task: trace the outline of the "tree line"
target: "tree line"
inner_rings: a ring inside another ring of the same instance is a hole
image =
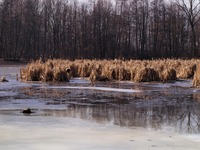
[[[200,4],[199,0],[177,0],[175,1],[153,0],[89,0],[86,2],[80,2],[76,0],[2,0],[0,3],[0,57],[5,60],[36,59],[40,57],[45,59],[49,58],[76,59],[86,58],[87,59],[116,59],[114,58],[137,59],[168,58],[191,58],[198,57],[200,53],[200,17],[199,13],[200,9]]]

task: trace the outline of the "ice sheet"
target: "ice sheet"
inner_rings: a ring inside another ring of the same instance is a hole
[[[123,128],[108,124],[109,125],[103,125],[84,121],[80,119],[74,118],[44,117],[30,116],[4,116],[0,115],[0,149],[5,150],[45,150],[43,149],[54,150],[56,149],[61,150],[97,150],[101,149],[106,150],[133,150],[137,149],[142,150],[154,149],[171,150],[187,150],[189,149],[196,150],[200,148],[200,144],[196,140],[190,139],[185,135],[180,135],[158,131],[142,129],[143,128],[132,128],[134,129]]]

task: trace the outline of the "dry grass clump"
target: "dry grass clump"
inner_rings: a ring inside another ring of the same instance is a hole
[[[44,69],[43,68],[42,61],[40,60],[35,61],[37,62],[32,62],[32,63],[28,65],[28,68],[24,68],[20,70],[20,76],[22,80],[29,81],[40,81],[42,79],[41,76],[43,72]]]
[[[91,76],[90,74],[89,78],[92,82],[101,81],[110,81],[112,80],[108,77],[104,75],[99,75],[96,71],[92,71]]]
[[[200,87],[200,65],[198,65],[194,75],[193,82],[193,87]]]
[[[59,64],[58,61],[54,60],[49,60],[45,63],[44,63],[40,60],[33,62],[29,63],[26,68],[22,68],[20,71],[20,78],[24,81],[42,81],[46,82],[53,81],[69,81],[70,77],[70,74],[68,70],[67,72],[68,67],[64,65],[62,61],[61,60]]]
[[[149,68],[145,67],[140,69],[139,69],[135,75],[134,79],[133,80],[133,81],[138,82],[143,82],[156,81],[160,81],[159,73],[152,68]]]
[[[189,60],[173,59],[162,59],[158,60],[143,60],[145,61],[137,60],[130,60],[126,61],[118,60],[77,60],[73,61],[65,60],[49,60],[44,63],[40,60],[31,63],[25,68],[21,68],[21,79],[27,81],[46,81],[44,82],[53,81],[69,81],[71,75],[74,77],[86,77],[93,81],[105,81],[120,80],[120,81],[124,80],[138,82],[164,81],[163,82],[170,80],[183,79],[193,78],[192,77],[197,74],[200,74],[200,71],[196,70],[197,66],[200,62],[200,60],[196,59]],[[67,72],[67,68],[71,69],[71,73]]]
[[[169,68],[170,69],[166,69],[162,72],[161,76],[161,80],[163,81],[174,80],[178,79],[177,78],[175,69]]]
[[[189,65],[184,65],[180,68],[179,73],[177,76],[179,78],[185,79],[190,78],[192,78],[194,75],[194,73],[196,69],[196,64],[191,64]]]

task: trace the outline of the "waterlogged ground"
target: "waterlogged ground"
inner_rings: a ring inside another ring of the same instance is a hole
[[[73,79],[68,83],[61,83],[22,82],[16,79],[16,74],[19,74],[19,66],[0,66],[0,76],[5,76],[10,81],[5,83],[0,83],[0,149],[7,150],[20,149],[41,150],[46,149],[50,150],[83,149],[109,149],[107,150],[126,149],[152,150],[161,149],[168,150],[175,149],[177,150],[200,149],[200,90],[195,88],[191,88],[191,80],[178,81],[167,83],[143,83],[121,82],[92,83],[85,79]],[[23,109],[29,107],[35,112],[30,115],[25,115],[21,113]]]

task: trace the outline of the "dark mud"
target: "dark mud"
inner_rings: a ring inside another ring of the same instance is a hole
[[[113,124],[119,126],[131,128],[136,127],[142,127],[160,130],[171,130],[182,133],[200,133],[200,90],[191,87],[191,81],[187,80],[165,83],[142,83],[120,82],[106,82],[92,83],[84,79],[74,79],[67,83],[53,83],[29,82],[23,83],[25,82],[16,81],[16,75],[18,72],[19,67],[14,68],[5,68],[1,67],[0,72],[1,75],[5,75],[9,81],[8,83],[0,83],[0,115],[12,115],[19,116],[23,115],[22,110],[26,108],[32,108],[30,109],[36,113],[29,114],[29,116],[45,116],[68,117],[79,118],[93,122],[96,122],[100,124]],[[117,91],[112,89],[118,89]]]

